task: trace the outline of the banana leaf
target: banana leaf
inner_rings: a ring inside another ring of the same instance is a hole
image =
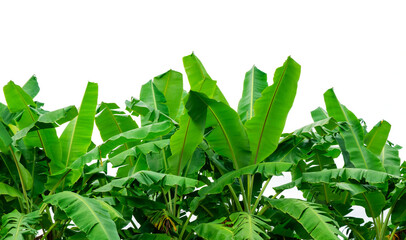
[[[251,164],[259,163],[267,157],[276,149],[285,124],[288,113],[293,104],[294,99],[296,94],[297,84],[300,74],[300,65],[293,60],[292,58],[288,57],[283,66],[277,69],[274,76],[274,83],[262,91],[262,96],[258,98],[254,105],[254,116],[245,123],[250,143],[250,148],[252,153]]]
[[[169,115],[173,120],[178,118],[179,109],[181,104],[183,89],[183,78],[182,74],[173,70],[170,70],[158,76],[153,79],[153,83],[156,87],[164,96],[166,100],[166,105],[169,111]]]
[[[102,206],[98,200],[85,197],[73,192],[64,191],[47,197],[43,201],[62,209],[66,213],[68,217],[72,219],[75,224],[80,230],[84,232],[89,240],[109,240],[120,239],[115,224],[110,217],[109,211]]]
[[[338,236],[346,237],[339,231],[337,222],[325,211],[323,209],[322,205],[314,203],[304,201],[297,199],[267,199],[267,203],[272,207],[281,211],[287,214],[300,223],[303,227],[310,235],[314,239],[329,239],[333,240],[340,239]]]
[[[245,75],[243,91],[242,96],[239,102],[238,107],[238,113],[242,122],[244,123],[249,120],[254,116],[254,104],[257,99],[261,96],[261,92],[268,86],[267,79],[267,74],[258,69],[256,66],[253,66]]]
[[[333,89],[329,89],[324,93],[324,97],[327,109],[329,116],[335,118],[337,121],[346,122],[348,123],[348,129],[340,128],[340,132],[344,141],[345,146],[345,150],[349,153],[349,159],[355,167],[360,168],[381,171],[385,171],[382,163],[376,155],[364,146],[364,132],[359,120],[354,114],[338,101]]]
[[[369,150],[375,154],[380,155],[384,147],[390,132],[391,126],[387,121],[383,120],[376,124],[373,128],[365,137],[364,142]]]

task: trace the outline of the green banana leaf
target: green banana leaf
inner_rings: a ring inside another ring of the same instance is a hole
[[[197,106],[196,111],[200,111],[197,108],[201,106],[201,101],[207,108],[208,115],[212,115],[205,121],[209,121],[210,118],[214,123],[206,123],[206,125],[214,128],[205,138],[214,150],[219,154],[230,158],[233,162],[235,170],[249,165],[251,154],[249,147],[249,143],[246,131],[237,113],[230,107],[228,105],[218,101],[207,98],[204,94],[191,91],[189,98],[192,108],[194,107],[194,103],[197,102]]]
[[[77,227],[86,234],[87,238],[91,240],[111,240],[120,239],[115,224],[112,220],[108,211],[95,199],[88,198],[72,192],[65,191],[46,197],[43,201],[62,209],[66,213],[69,218],[71,218]]]
[[[2,224],[0,234],[2,236],[2,240],[24,240],[26,235],[31,235],[31,237],[35,236],[38,232],[31,226],[37,224],[40,217],[39,211],[35,211],[28,214],[22,214],[16,210],[12,211],[12,212],[2,216]]]
[[[228,239],[233,240],[235,239],[234,235],[233,230],[231,227],[221,223],[226,219],[225,218],[207,223],[201,223],[197,225],[194,229],[197,235],[205,239],[209,240]]]
[[[164,96],[166,100],[166,104],[169,111],[169,116],[173,119],[178,119],[179,108],[181,104],[182,97],[183,91],[183,78],[182,74],[174,70],[170,70],[158,76],[153,79],[153,83],[156,87]]]
[[[5,195],[17,198],[23,199],[23,194],[19,191],[13,187],[10,186],[4,183],[0,182],[0,195]]]
[[[106,192],[110,191],[115,187],[119,188],[123,188],[132,184],[136,180],[141,184],[145,185],[149,187],[155,185],[159,185],[158,189],[160,190],[160,187],[173,187],[177,185],[185,189],[190,188],[194,188],[198,186],[199,182],[198,180],[180,176],[174,175],[155,172],[151,171],[143,170],[139,171],[128,177],[113,180],[109,183],[95,190],[97,192]]]
[[[404,194],[397,200],[395,204],[392,212],[391,221],[394,224],[398,224],[404,222],[406,222],[406,207],[405,209],[406,203],[406,194]]]
[[[79,113],[77,117],[70,122],[61,135],[60,140],[62,151],[62,161],[64,168],[68,167],[78,158],[86,153],[90,145],[93,129],[96,110],[98,93],[98,85],[95,83],[89,82],[85,91],[81,105],[79,109]],[[55,173],[56,172],[62,169],[56,169]]]
[[[233,224],[233,230],[235,239],[239,239],[256,240],[271,239],[264,230],[271,230],[271,226],[269,224],[270,221],[261,216],[251,214],[244,212],[231,213],[230,218]]]
[[[39,93],[40,89],[38,84],[37,79],[35,75],[33,75],[24,85],[22,88],[31,98],[33,98]]]
[[[293,104],[294,99],[296,94],[297,84],[300,74],[300,65],[294,61],[290,56],[283,65],[283,66],[277,69],[274,76],[274,83],[262,91],[262,96],[258,98],[254,105],[254,116],[245,123],[250,143],[250,148],[252,153],[251,164],[259,163],[267,157],[276,149],[285,124],[288,113]]]
[[[150,153],[158,153],[163,149],[169,145],[169,139],[163,139],[165,140],[160,140],[144,143],[131,148],[120,153],[114,156],[109,158],[108,161],[112,163],[113,167],[116,167],[124,163],[125,159],[129,157],[135,157],[140,154],[146,155]]]
[[[362,169],[352,168],[343,168],[341,169],[331,169],[315,172],[307,172],[303,173],[301,180],[302,182],[313,183],[331,183],[332,181],[339,182],[353,181],[360,182],[364,181],[370,184],[378,184],[387,183],[388,179],[397,178],[396,176],[390,175],[384,172],[377,171],[373,170]]]
[[[380,155],[385,145],[390,132],[391,126],[387,121],[383,120],[381,121],[375,125],[371,131],[367,133],[364,139],[364,142],[369,150],[375,154]]]
[[[187,111],[181,116],[180,121],[180,126],[178,130],[172,135],[170,139],[170,143],[172,155],[168,159],[168,169],[167,173],[177,175],[181,175],[185,167],[190,160],[197,146],[201,143],[203,139],[203,135],[205,127],[207,108],[203,102],[198,99],[189,97],[187,101],[186,107]]]
[[[371,191],[369,192],[361,193],[352,197],[353,201],[354,199],[354,204],[357,205],[362,206],[365,210],[367,216],[375,218],[379,216],[382,212],[385,206],[386,202],[385,197],[382,192],[378,191]]]
[[[195,197],[192,202],[190,208],[192,212],[197,208],[199,204],[207,195],[212,194],[216,194],[221,193],[226,185],[233,183],[235,179],[241,177],[242,175],[255,174],[259,173],[267,179],[271,177],[277,175],[275,176],[281,175],[282,172],[289,171],[293,164],[281,162],[266,162],[255,165],[252,165],[229,172],[225,174],[218,179],[210,185],[199,190],[199,197]]]
[[[203,66],[201,62],[193,52],[192,54],[187,56],[183,57],[183,62],[190,86],[190,90],[203,93],[210,98],[224,103],[228,105],[227,101],[222,93],[216,84],[216,81],[212,80],[212,79],[207,72]]]
[[[303,227],[310,235],[314,239],[332,240],[341,239],[337,237],[339,236],[346,237],[338,230],[338,225],[327,212],[324,211],[322,205],[301,200],[297,199],[267,199],[267,203],[269,203],[272,207],[281,211],[282,212],[287,214],[300,223]]]
[[[337,121],[346,122],[348,123],[348,129],[340,128],[340,132],[344,141],[345,146],[346,150],[349,154],[350,159],[351,163],[353,163],[355,167],[360,168],[381,171],[385,171],[382,163],[376,155],[364,146],[364,132],[362,127],[358,119],[354,114],[338,101],[333,89],[329,89],[324,93],[324,97],[327,109],[329,116],[335,118]]]
[[[149,108],[153,110],[154,111],[150,114],[154,114],[157,112],[165,114],[167,116],[169,115],[169,111],[167,106],[166,104],[166,100],[164,94],[160,92],[153,82],[150,80],[145,84],[141,87],[140,96],[140,100],[146,104]],[[150,123],[151,121],[149,120],[154,120],[160,116],[158,115],[152,117],[149,115],[145,115],[147,116],[141,116],[141,125],[144,126]]]
[[[258,69],[256,66],[253,66],[245,75],[243,91],[242,96],[239,102],[238,107],[238,113],[242,122],[244,123],[249,120],[254,116],[254,104],[257,99],[261,96],[261,92],[268,86],[267,79],[267,74]]]
[[[22,114],[17,123],[20,130],[35,123],[39,118],[38,114],[32,111],[31,107],[37,107],[31,96],[29,95],[19,86],[10,81],[3,89],[7,104],[9,109],[11,113],[14,113],[22,111]],[[27,146],[31,146],[42,147],[46,155],[51,159],[51,163],[59,163],[61,159],[61,147],[57,135],[56,130],[52,128],[35,131],[26,135],[24,141]],[[31,94],[35,93],[36,89]]]
[[[401,160],[399,156],[399,151],[402,147],[398,145],[393,146],[389,144],[385,144],[385,145],[379,157],[385,168],[387,173],[397,176],[400,176],[400,166]]]
[[[12,142],[12,138],[10,137],[9,133],[6,128],[2,122],[0,122],[0,151],[4,153],[8,153],[9,151],[9,147]]]

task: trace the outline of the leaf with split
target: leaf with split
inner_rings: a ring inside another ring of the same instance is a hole
[[[2,216],[2,224],[0,233],[2,237],[2,240],[24,240],[27,235],[31,235],[31,237],[35,237],[37,231],[31,226],[37,224],[40,218],[40,215],[38,211],[32,212],[28,214],[23,214],[15,210],[10,213],[6,214]]]
[[[46,197],[44,200],[45,202],[53,205],[61,209],[66,213],[68,217],[72,219],[76,226],[87,235],[88,239],[93,240],[102,240],[104,239],[109,240],[120,239],[115,224],[110,217],[109,212],[95,199],[88,198],[72,192],[65,191]]]
[[[269,220],[265,219],[264,217],[251,214],[244,212],[231,213],[230,218],[233,224],[233,231],[235,239],[254,240],[270,239],[266,231],[270,231],[271,227],[269,224]]]
[[[300,223],[307,232],[311,235],[313,239],[330,239],[334,240],[339,239],[338,236],[345,236],[338,230],[338,225],[328,213],[323,209],[322,205],[301,200],[297,199],[266,199],[267,203],[273,208],[277,209],[282,212],[287,214]]]
[[[160,92],[151,79],[150,81],[149,81],[141,87],[140,98],[140,100],[147,104],[150,109],[154,110],[154,112],[164,113],[167,117],[169,115],[169,111],[167,106],[165,97],[162,92]],[[141,116],[141,125],[144,126],[150,123],[151,117],[147,115],[145,116]]]
[[[254,116],[245,123],[250,143],[250,149],[252,153],[251,164],[259,163],[267,157],[276,149],[285,124],[288,113],[293,104],[294,99],[296,94],[297,84],[300,74],[300,65],[293,60],[292,58],[288,57],[283,66],[277,69],[274,76],[274,83],[262,91],[260,99],[259,97],[254,105]]]

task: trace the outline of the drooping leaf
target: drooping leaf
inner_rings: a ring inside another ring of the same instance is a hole
[[[243,93],[238,105],[238,113],[240,117],[242,122],[244,123],[249,120],[254,116],[254,104],[257,99],[261,96],[261,92],[268,86],[266,73],[263,72],[254,66],[245,74]]]
[[[0,195],[7,195],[9,196],[23,199],[23,194],[19,191],[13,187],[10,186],[4,183],[1,183],[0,181]]]
[[[60,208],[66,213],[68,217],[72,219],[76,226],[87,235],[88,239],[93,240],[100,240],[104,239],[109,240],[120,239],[115,224],[110,217],[109,212],[96,200],[82,196],[73,192],[65,191],[46,197],[44,201]]]
[[[392,223],[397,224],[402,222],[406,222],[406,207],[405,209],[406,201],[406,194],[405,194],[399,198],[399,199],[395,204],[392,214],[391,219]]]
[[[263,90],[262,95],[254,104],[254,116],[245,123],[250,143],[250,147],[252,154],[251,163],[254,164],[261,162],[267,157],[276,149],[285,124],[288,113],[293,104],[294,99],[296,94],[297,84],[300,74],[300,65],[291,58],[289,56],[282,67],[278,68],[275,72],[273,84]]]
[[[175,175],[160,173],[151,171],[143,170],[144,171],[139,171],[135,173],[128,177],[116,179],[105,185],[95,190],[97,192],[106,192],[111,191],[112,187],[122,188],[131,184],[136,180],[141,184],[148,186],[157,185],[158,183],[158,189],[160,189],[159,186],[164,187],[173,187],[177,185],[183,188],[193,188],[197,187],[199,182],[195,179],[188,178]]]
[[[197,235],[205,239],[210,240],[226,239],[235,240],[234,236],[233,229],[224,224],[219,223],[215,222],[210,222],[208,223],[202,223],[196,226],[194,229],[195,230]]]
[[[28,235],[35,236],[37,232],[31,225],[37,224],[40,217],[39,211],[32,212],[28,214],[22,214],[16,210],[12,211],[12,212],[2,216],[2,224],[0,234],[2,236],[2,240],[25,240],[24,236]]]
[[[364,142],[369,150],[375,154],[380,155],[384,147],[388,137],[391,127],[391,126],[387,121],[383,120],[373,127],[373,128],[365,137]]]
[[[300,223],[307,232],[311,235],[313,239],[330,239],[334,240],[339,239],[338,236],[345,236],[339,231],[337,222],[335,222],[329,214],[324,211],[322,206],[318,204],[304,201],[297,199],[267,199],[267,201],[272,207],[281,211],[287,214]]]
[[[116,135],[108,140],[104,143],[96,147],[90,151],[76,159],[68,168],[61,171],[54,177],[62,176],[69,169],[78,170],[82,169],[84,165],[91,162],[92,160],[105,158],[112,150],[121,145],[127,142],[134,141],[150,141],[168,133],[172,130],[173,126],[171,122],[165,121],[167,122],[161,122],[148,125],[144,127],[138,128]],[[73,184],[77,180],[79,176],[75,175],[68,184]]]
[[[3,124],[4,123],[0,122],[0,151],[6,153],[9,151],[9,147],[12,142],[12,139],[6,128]]]
[[[271,226],[269,224],[269,220],[266,219],[260,216],[255,215],[244,212],[231,213],[230,218],[233,224],[233,230],[235,237],[235,239],[254,240],[271,239],[264,230],[271,230]]]
[[[326,111],[320,107],[318,107],[318,108],[312,111],[311,114],[313,121],[315,122],[328,118],[328,115]]]
[[[166,100],[166,104],[169,111],[169,115],[172,119],[176,119],[178,115],[182,97],[183,89],[183,77],[181,73],[171,70],[170,70],[158,76],[153,79],[153,83],[157,88],[164,96]]]
[[[246,131],[236,112],[232,108],[225,104],[208,98],[203,94],[192,91],[190,92],[189,101],[194,108],[194,102],[198,102],[197,108],[201,107],[201,102],[206,105],[208,114],[210,117],[212,122],[206,122],[206,125],[214,128],[206,138],[209,143],[218,154],[228,157],[233,161],[234,168],[238,169],[249,165],[251,155],[249,147],[249,143]],[[199,112],[199,109],[194,110]]]
[[[334,117],[337,121],[346,122],[348,123],[348,129],[340,128],[340,132],[345,144],[346,151],[348,151],[351,163],[353,163],[355,167],[373,170],[381,171],[385,171],[382,163],[377,156],[376,156],[368,149],[364,145],[364,134],[363,129],[357,117],[349,110],[343,105],[339,102],[333,90],[329,89],[324,93],[324,97],[328,113],[330,117]]]

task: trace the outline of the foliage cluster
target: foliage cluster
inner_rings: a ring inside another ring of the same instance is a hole
[[[301,66],[290,57],[275,72],[272,83],[268,85],[267,75],[254,66],[245,75],[243,92],[237,111],[233,110],[213,79],[209,75],[197,57],[193,54],[182,58],[190,88],[189,92],[184,91],[182,74],[172,70],[156,77],[142,86],[139,99],[133,98],[125,103],[125,111],[114,103],[98,102],[98,84],[89,82],[80,107],[70,106],[53,111],[45,111],[43,103],[33,100],[40,90],[35,75],[22,88],[11,81],[4,86],[5,104],[0,104],[0,187],[1,239],[109,239],[341,239],[398,239],[406,227],[406,198],[403,168],[398,153],[400,148],[387,140],[391,125],[383,120],[368,131],[365,122],[340,103],[332,89],[324,93],[326,109],[318,108],[311,113],[314,122],[290,133],[282,133],[289,112],[294,102]],[[265,190],[273,177],[289,171],[292,176],[292,182],[274,188],[276,194],[265,197]],[[282,192],[296,186],[303,194],[305,200],[285,198]],[[364,208],[369,220],[347,216],[354,205]],[[95,124],[104,143],[97,146],[91,141]],[[108,164],[117,170],[114,177],[107,174]],[[336,168],[340,155],[344,159],[343,168]],[[66,126],[60,135],[55,130],[62,125]]]

